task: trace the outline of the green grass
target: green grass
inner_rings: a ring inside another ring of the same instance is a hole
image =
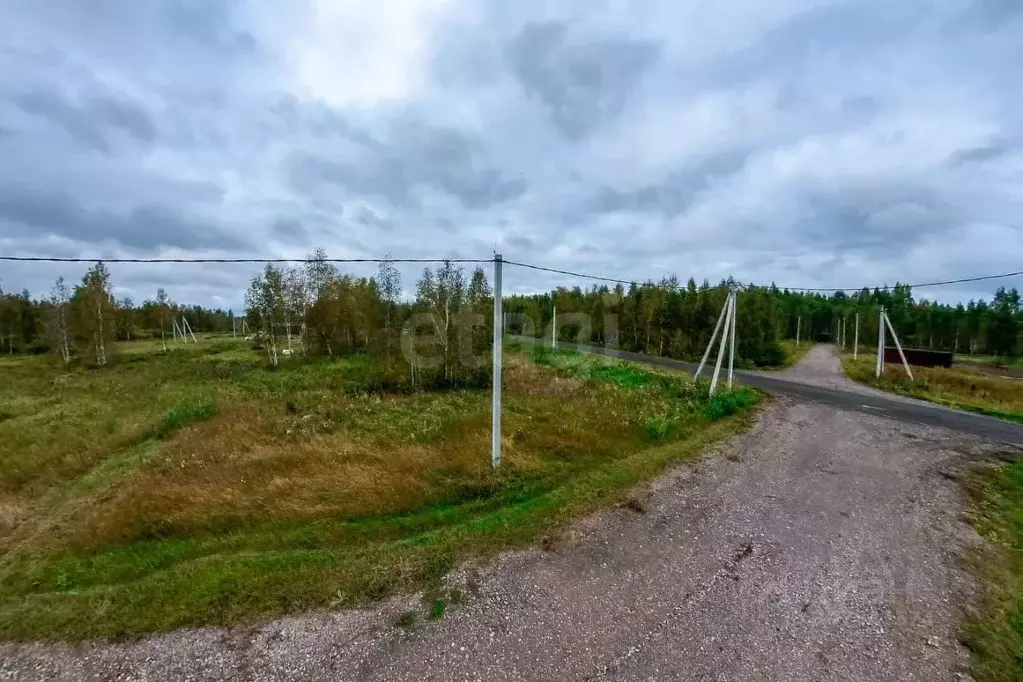
[[[709,399],[683,375],[568,353],[506,354],[502,469],[494,473],[489,464],[490,393],[486,389],[386,395],[367,390],[366,357],[319,363],[290,358],[275,372],[247,347],[219,340],[163,352],[159,345],[122,354],[119,364],[106,370],[62,369],[37,356],[0,364],[0,445],[0,634],[8,638],[55,637],[71,639],[144,633],[195,624],[237,624],[318,607],[361,604],[398,593],[434,588],[459,561],[537,542],[570,519],[623,498],[629,488],[749,425],[756,393],[745,391]]]
[[[842,357],[843,368],[849,377],[859,382],[885,390],[966,410],[1023,423],[1023,380],[994,376],[968,368],[954,367],[949,369],[913,367],[914,380],[910,380],[901,364],[886,363],[885,371],[882,377],[875,378],[876,354],[860,353],[858,359],[853,359],[850,353]]]
[[[974,552],[969,564],[981,580],[982,594],[979,614],[968,619],[964,627],[963,640],[972,652],[971,674],[977,682],[1018,682],[1023,679],[1023,461],[1014,464],[976,470],[966,481],[971,501],[968,517],[978,532],[988,540],[987,546]]]
[[[804,340],[797,346],[794,340],[782,340],[780,344],[784,353],[785,359],[784,363],[781,367],[768,369],[782,369],[791,367],[797,364],[815,345],[812,341]]]
[[[1006,367],[1019,370],[1023,370],[1023,357],[1015,358],[1001,357],[989,355],[979,355],[955,354],[955,362],[989,365],[999,367]]]

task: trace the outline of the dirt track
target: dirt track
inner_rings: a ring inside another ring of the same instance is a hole
[[[966,667],[967,654],[955,639],[963,605],[971,598],[971,581],[959,569],[959,555],[976,537],[960,519],[964,501],[955,477],[965,461],[994,447],[974,438],[833,407],[774,398],[751,432],[654,483],[631,509],[612,509],[578,523],[553,549],[510,554],[483,570],[467,569],[452,579],[473,586],[472,596],[442,619],[405,631],[391,625],[405,604],[394,602],[377,611],[318,614],[272,622],[254,630],[190,630],[130,643],[96,644],[75,648],[13,644],[0,647],[0,679],[212,679],[433,680],[466,679],[951,680]],[[824,346],[807,356],[808,366],[828,369]]]

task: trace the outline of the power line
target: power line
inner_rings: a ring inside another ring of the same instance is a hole
[[[115,258],[109,259],[20,256],[0,256],[0,261],[20,262],[93,263],[101,260],[106,263],[143,263],[154,264],[165,263],[188,264],[275,264],[320,262],[335,263],[469,263],[476,264],[493,262],[494,258],[486,259],[452,258],[442,259],[376,258],[235,258]],[[637,284],[637,280],[628,280],[572,271],[513,261],[505,260],[504,264],[545,272],[598,281],[631,286]],[[1023,275],[1023,270],[1006,273],[911,284],[905,286],[915,289],[1008,278]],[[883,286],[849,287],[785,287],[774,285],[781,290],[815,293],[857,292],[865,288],[869,290],[888,288],[887,284]]]
[[[636,280],[625,280],[574,272],[518,262],[505,260],[503,264],[516,266],[535,270],[559,274],[588,279],[628,285],[632,285],[636,284]]]
[[[547,272],[593,280],[628,285],[635,285],[637,280],[625,280],[576,272],[512,261],[503,261],[507,264]],[[1006,273],[932,282],[928,282],[906,285],[913,289],[1006,278],[1023,275],[1023,270]],[[781,290],[808,292],[819,292],[860,291],[865,288],[869,290],[888,288],[888,285],[878,286],[834,288],[785,287],[774,285]],[[750,286],[764,286],[752,284]]]
[[[1001,274],[980,276],[933,282],[928,282],[903,285],[915,289],[990,280],[1008,278],[1023,275],[1023,270]],[[783,290],[810,292],[829,292],[870,290],[888,288],[887,284],[883,286],[873,286],[853,288],[813,288],[791,287],[776,287]]]
[[[292,259],[282,258],[109,258],[80,258],[0,256],[0,261],[29,262],[86,263],[101,262],[106,263],[194,263],[247,264],[272,264],[326,262],[333,263],[422,263],[483,263],[492,262],[494,259],[464,259],[458,258],[436,259],[361,258],[348,259],[332,258],[296,258]]]

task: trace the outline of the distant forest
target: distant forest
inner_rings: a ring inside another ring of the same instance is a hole
[[[999,288],[990,302],[981,300],[953,306],[926,300],[915,301],[910,286],[896,284],[893,288],[862,290],[851,295],[844,292],[828,295],[781,290],[776,287],[743,287],[738,294],[736,346],[737,354],[747,365],[768,366],[781,364],[783,357],[778,341],[795,338],[798,326],[802,340],[821,334],[834,336],[844,318],[847,343],[853,344],[857,313],[859,317],[859,342],[872,349],[877,343],[879,306],[884,306],[904,346],[1011,357],[1017,357],[1023,349],[1020,337],[1023,326],[1023,310],[1018,290]],[[526,314],[530,319],[543,321],[543,333],[549,334],[555,303],[560,325],[570,313],[581,313],[591,322],[589,331],[574,325],[561,330],[558,338],[575,342],[581,330],[593,345],[613,345],[626,350],[683,359],[699,359],[709,340],[732,282],[698,285],[692,278],[684,285],[674,276],[655,283],[622,287],[562,288],[550,293],[507,297],[504,310]]]
[[[487,352],[492,293],[483,268],[468,273],[449,262],[422,273],[413,300],[403,300],[400,278],[392,263],[384,262],[375,278],[347,275],[328,262],[322,250],[300,269],[269,266],[254,278],[246,296],[246,328],[260,339],[272,364],[276,364],[282,344],[300,343],[303,354],[331,356],[355,353],[397,355],[402,325],[412,313],[429,313],[435,321],[435,352],[443,357],[442,376],[455,379],[454,348],[458,341],[452,315],[467,306],[484,313],[482,325],[472,332],[472,345],[477,354]],[[780,364],[783,356],[779,341],[796,337],[797,325],[804,340],[819,334],[834,334],[844,318],[848,343],[852,343],[858,313],[860,345],[870,348],[877,342],[878,307],[883,304],[904,346],[1011,357],[1022,354],[1023,309],[1018,289],[999,288],[991,299],[951,305],[915,299],[909,286],[898,284],[891,288],[827,295],[780,290],[775,287],[744,287],[738,295],[737,354],[746,365],[764,366]],[[709,340],[731,282],[697,284],[672,278],[628,287],[560,288],[552,292],[505,297],[509,333],[530,333],[516,314],[527,314],[538,337],[549,333],[556,304],[562,338],[682,359],[699,358]],[[108,268],[97,262],[74,286],[58,279],[48,297],[35,299],[27,293],[0,293],[0,351],[7,353],[53,353],[68,363],[75,359],[102,365],[116,352],[110,342],[169,337],[175,319],[185,318],[193,331],[229,333],[242,327],[230,311],[172,302],[162,289],[143,302],[114,298]]]

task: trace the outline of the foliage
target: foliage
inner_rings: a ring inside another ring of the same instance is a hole
[[[105,366],[114,354],[115,350],[117,308],[111,289],[109,272],[103,263],[98,263],[87,271],[81,282],[76,288],[70,302],[70,308],[72,336],[81,354],[99,366]]]
[[[706,414],[709,420],[716,421],[735,414],[746,408],[758,403],[758,396],[752,389],[744,388],[728,393],[714,396],[707,407]]]
[[[211,396],[195,396],[186,399],[173,406],[165,412],[161,421],[152,432],[153,437],[160,438],[165,438],[174,432],[189,424],[210,419],[216,415],[217,409],[215,399]]]
[[[787,361],[781,341],[795,338],[798,328],[804,341],[820,333],[834,335],[843,318],[850,344],[854,336],[855,318],[859,315],[859,341],[868,347],[877,336],[878,308],[884,305],[904,345],[956,351],[995,352],[1014,357],[1022,352],[1020,333],[1023,328],[1023,310],[1017,290],[998,289],[992,302],[970,301],[967,305],[949,306],[925,300],[915,301],[908,286],[898,284],[892,289],[862,290],[851,295],[841,291],[829,296],[753,286],[743,288],[738,295],[736,347],[738,365],[765,367],[785,365]],[[555,302],[557,306],[560,340],[618,347],[625,350],[697,361],[707,346],[732,281],[724,281],[715,286],[690,279],[684,286],[674,277],[628,287],[560,288],[551,293],[512,296],[504,303],[511,322],[519,313],[532,320],[535,335],[550,338]],[[521,321],[511,325],[514,332],[528,333],[527,325]],[[578,313],[586,323],[571,316]]]
[[[972,652],[971,676],[978,682],[1009,682],[1023,679],[1023,461],[1015,464],[978,469],[966,480],[971,502],[968,517],[972,524],[989,542],[986,547],[974,550],[970,563],[972,569],[981,578],[983,586],[980,612],[968,618],[962,639]]]

